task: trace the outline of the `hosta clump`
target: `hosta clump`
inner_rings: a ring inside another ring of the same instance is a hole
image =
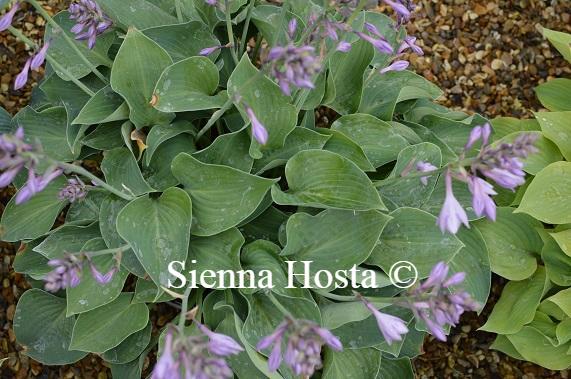
[[[23,87],[30,69],[47,60],[46,77],[37,85],[33,103],[13,117],[0,113],[2,186],[13,184],[18,191],[2,214],[2,240],[21,243],[13,269],[45,285],[22,294],[14,319],[15,336],[34,360],[55,365],[72,363],[93,352],[108,362],[116,378],[140,377],[145,357],[160,344],[151,377],[242,378],[312,376],[328,378],[391,376],[413,377],[409,358],[420,354],[425,330],[443,341],[447,327],[458,324],[461,313],[481,309],[489,293],[490,271],[486,228],[492,229],[504,219],[514,217],[494,202],[507,199],[500,187],[514,188],[543,161],[532,154],[543,142],[528,134],[491,143],[499,131],[480,116],[449,111],[433,102],[442,92],[433,84],[408,70],[407,53],[422,54],[422,47],[402,26],[412,15],[415,5],[409,1],[386,1],[390,14],[373,13],[367,1],[315,2],[288,0],[281,7],[265,1],[190,1],[94,0],[74,2],[68,10],[51,18],[35,0],[28,0],[48,21],[45,44],[37,47],[19,31],[18,2],[12,3],[0,22],[3,31],[13,33],[35,51],[15,84]],[[264,271],[274,285],[263,288],[238,288],[209,282],[218,272],[243,272],[248,279]],[[422,282],[388,280],[393,264],[405,260],[414,263]],[[148,314],[166,309],[155,305],[165,302],[181,315],[155,334]],[[334,285],[303,288],[303,276],[319,276],[328,271],[344,277]],[[197,288],[183,288],[196,276],[208,281]],[[287,262],[312,261],[306,272],[294,263],[293,273]],[[366,286],[372,276],[378,286]]]

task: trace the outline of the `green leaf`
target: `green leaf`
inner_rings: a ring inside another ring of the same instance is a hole
[[[564,312],[566,317],[571,317],[571,287],[566,289],[562,290],[546,299],[545,302],[550,302],[557,306]]]
[[[525,132],[534,131],[540,131],[541,129],[539,124],[536,120],[532,119],[520,119],[509,117],[499,117],[490,121],[493,127],[493,131],[492,137],[494,141],[502,138],[510,134],[518,132],[527,131]]]
[[[276,186],[272,188],[272,196],[275,202],[281,205],[298,205],[321,208],[345,209],[358,210],[386,209],[378,193],[373,184],[364,172],[359,169],[353,162],[337,154],[328,151],[312,150],[307,150],[298,153],[287,162],[285,172],[289,188],[288,192],[283,192]]]
[[[198,56],[202,49],[220,45],[218,39],[212,34],[207,26],[201,22],[193,21],[187,23],[149,28],[142,31],[145,35],[153,40],[168,52],[174,62],[177,62],[193,56]],[[219,54],[218,50],[209,55],[210,60],[215,61]]]
[[[113,122],[115,123],[104,124],[100,125],[92,132],[82,139],[81,143],[86,146],[99,150],[107,150],[125,146],[121,133],[121,126],[122,122]]]
[[[192,155],[202,162],[205,163],[231,167],[246,172],[250,172],[254,161],[252,157],[249,155],[250,137],[247,130],[243,129],[236,132],[223,134],[217,137],[213,143],[206,148]]]
[[[161,144],[183,133],[187,133],[194,136],[196,133],[194,126],[190,122],[184,121],[176,122],[170,125],[153,126],[148,134],[145,142],[148,147],[145,151],[145,156],[144,161],[146,165],[149,165],[155,152]]]
[[[563,56],[571,64],[571,34],[556,31],[545,28],[542,28],[542,32],[544,37],[548,39],[553,45]]]
[[[173,138],[160,145],[156,151],[156,153],[148,166],[143,169],[143,174],[146,180],[151,186],[159,191],[164,191],[170,187],[178,185],[179,181],[173,176],[171,169],[171,164],[175,157],[181,153],[194,153],[196,149],[193,136],[184,133],[176,138]]]
[[[37,194],[24,204],[16,205],[14,196],[9,202],[3,212],[0,224],[1,236],[2,240],[12,242],[35,239],[47,233],[51,228],[58,215],[66,205],[68,201],[58,200],[58,194],[64,186],[66,182],[64,178],[60,177],[51,182],[43,191]]]
[[[187,154],[179,154],[172,163],[172,171],[174,175],[182,184],[192,199],[194,218],[192,231],[194,235],[203,236],[210,236],[229,229],[237,225],[255,211],[258,206],[262,201],[270,187],[276,181],[248,174],[230,167],[206,164]]]
[[[159,7],[153,4],[153,2],[146,0],[98,0],[98,3],[103,10],[115,23],[120,25],[125,29],[132,26],[139,29],[143,29],[157,26],[173,24],[177,24],[177,19]]]
[[[336,95],[333,101],[327,103],[327,105],[339,113],[343,115],[357,112],[363,91],[364,81],[364,72],[369,65],[374,55],[374,50],[371,44],[362,40],[358,40],[353,43],[350,51],[346,53],[340,52],[335,52],[331,57],[329,62],[330,76],[331,83],[335,89]]]
[[[149,311],[146,305],[142,304],[131,304],[132,293],[122,293],[117,299],[110,303],[88,312],[79,315],[74,325],[70,348],[89,352],[102,353],[116,347],[128,337],[133,334],[145,328],[149,320]]]
[[[429,199],[433,192],[438,179],[438,175],[427,176],[427,185],[423,184],[418,177],[410,179],[403,178],[401,175],[412,168],[412,172],[416,172],[416,164],[421,161],[431,163],[436,167],[440,167],[442,160],[442,155],[440,149],[432,143],[425,142],[419,144],[406,147],[398,154],[397,163],[388,178],[389,181],[396,178],[397,180],[383,184],[379,188],[380,195],[389,208],[393,210],[400,207],[414,207],[419,208]]]
[[[291,99],[285,96],[274,82],[265,76],[254,67],[245,54],[229,79],[227,85],[229,98],[233,99],[235,105],[239,109],[248,124],[249,120],[245,113],[245,105],[251,107],[259,121],[264,125],[270,137],[265,145],[260,145],[254,138],[249,152],[254,159],[260,159],[266,151],[282,147],[288,134],[295,128],[297,120],[297,113],[295,107],[290,103]]]
[[[352,114],[340,118],[334,122],[331,128],[341,132],[359,144],[374,167],[378,167],[395,160],[402,149],[409,145],[407,141],[400,135],[396,133],[391,125],[370,115],[364,114]]]
[[[248,223],[240,227],[240,230],[247,240],[254,240],[261,239],[275,242],[279,242],[279,232],[281,225],[287,221],[288,215],[274,207],[270,207],[259,216]]]
[[[346,270],[365,261],[369,256],[374,248],[381,233],[391,218],[377,211],[358,212],[334,210],[326,210],[315,216],[304,213],[297,213],[289,218],[286,229],[287,235],[287,243],[282,253],[288,260],[297,261],[313,261],[310,272],[314,273],[319,270],[327,270],[331,271]],[[295,272],[303,269],[302,263],[297,263]],[[351,254],[346,253],[351,250]]]
[[[61,365],[74,363],[88,354],[81,351],[70,350],[71,336],[75,318],[65,316],[65,300],[38,289],[30,289],[23,294],[19,300],[14,317],[13,326],[17,341],[26,349],[25,354],[35,360],[47,365]]]
[[[155,283],[151,280],[146,280],[140,277],[137,280],[135,291],[135,294],[133,298],[132,303],[156,303],[173,300],[175,298],[170,295],[166,294],[163,290],[157,287]]]
[[[558,346],[553,346],[548,337],[535,328],[528,326],[524,326],[518,333],[506,336],[511,343],[524,360],[538,364],[552,370],[563,370],[571,366],[571,355],[568,354],[568,350],[571,346],[569,343]]]
[[[383,358],[380,369],[377,375],[376,379],[394,378],[405,379],[414,379],[415,377],[412,365],[410,359],[408,358],[390,359],[384,356]]]
[[[148,345],[151,338],[152,324],[149,322],[145,328],[129,336],[121,343],[117,346],[103,353],[102,358],[107,362],[115,364],[124,364],[135,360],[145,349]]]
[[[370,162],[359,144],[340,132],[332,129],[321,128],[318,132],[330,136],[330,137],[323,149],[329,151],[336,153],[352,161],[363,171],[372,172],[376,171]]]
[[[529,186],[523,198],[519,207],[515,212],[519,213],[521,212],[526,213],[541,221],[550,224],[560,224],[571,223],[571,213],[567,210],[571,209],[571,162],[557,162],[548,166],[538,173]]]
[[[42,280],[53,268],[47,265],[48,259],[41,254],[33,250],[40,242],[38,239],[25,244],[23,242],[19,248],[13,262],[13,266],[14,272],[27,275],[36,280]]]
[[[540,124],[544,135],[558,146],[566,160],[571,160],[571,111],[568,112],[541,112],[535,113],[535,117]],[[537,146],[540,150],[541,146]]]
[[[245,241],[241,233],[236,228],[233,228],[216,235],[208,237],[196,237],[191,239],[188,255],[186,261],[190,269],[196,270],[197,276],[205,270],[212,270],[216,271],[225,270],[240,270],[240,250]]]
[[[72,123],[73,124],[81,124],[90,125],[111,122],[121,120],[125,120],[129,118],[129,108],[121,96],[114,92],[110,86],[106,86],[97,92],[85,105],[81,110],[78,115]]]
[[[390,213],[391,219],[380,236],[378,245],[374,248],[367,262],[378,266],[388,273],[394,263],[405,260],[414,264],[418,271],[419,277],[426,277],[434,265],[440,261],[451,262],[464,245],[455,235],[441,233],[436,224],[436,218],[427,212],[417,209],[404,207]]]
[[[284,164],[293,156],[300,151],[313,149],[318,150],[322,149],[330,137],[321,134],[315,131],[300,127],[296,127],[287,137],[283,147],[267,151],[263,158],[255,161],[254,164],[253,171],[260,174],[266,171]]]
[[[512,281],[507,284],[503,290],[500,298],[496,304],[485,325],[480,328],[480,330],[501,334],[511,334],[519,332],[523,327],[534,319],[535,313],[543,295],[549,288],[549,283],[544,268],[540,265],[534,275],[527,279],[520,281]]]
[[[347,348],[340,352],[334,351],[330,349],[325,350],[323,375],[322,379],[351,379],[374,378],[380,368],[382,352],[374,348],[355,349],[355,350]]]
[[[107,196],[106,192],[98,191],[88,191],[87,196],[80,201],[77,201],[71,204],[70,208],[67,210],[65,222],[69,224],[84,226],[91,224],[97,221],[99,217],[99,213],[100,205]]]
[[[120,270],[114,274],[112,279],[109,283],[102,285],[97,282],[85,267],[80,284],[75,287],[71,287],[67,288],[67,309],[66,314],[68,316],[89,311],[109,303],[116,299],[121,293],[128,275],[128,272],[124,269]],[[112,254],[97,256],[92,258],[92,264],[96,267],[98,271],[104,274],[110,271],[117,264]],[[93,252],[107,248],[102,238],[99,238],[88,241],[80,251],[89,252]]]
[[[24,130],[26,142],[32,144],[38,141],[41,143],[44,152],[51,158],[62,161],[70,161],[76,158],[71,149],[67,139],[67,114],[64,107],[53,107],[37,113],[32,107],[25,107],[14,117],[13,122],[16,127],[22,126]]]
[[[63,225],[59,228],[53,231],[45,240],[33,249],[49,259],[62,258],[66,252],[79,252],[86,242],[92,239],[100,237],[98,225],[95,223],[87,227],[70,225]]]
[[[11,126],[11,121],[12,117],[11,116],[4,108],[0,107],[0,133],[9,133],[12,131]]]
[[[370,81],[366,82],[358,109],[359,113],[369,114],[384,120],[388,121],[392,120],[395,110],[396,104],[403,101],[421,98],[426,98],[434,100],[442,95],[442,91],[435,85],[424,78],[410,71],[402,71],[400,72],[390,72],[380,75],[375,73]]]
[[[565,254],[557,243],[553,238],[549,237],[544,240],[544,244],[541,255],[543,261],[549,278],[552,282],[560,286],[571,286],[571,256]]]
[[[130,195],[137,196],[154,191],[144,179],[135,158],[127,148],[122,147],[110,150],[105,152],[104,158],[101,164],[101,169],[104,174],[108,184],[120,191]]]
[[[54,21],[62,28],[56,31],[49,23],[46,26],[44,41],[50,41],[49,56],[56,61],[63,67],[74,77],[78,79],[82,78],[91,73],[91,69],[65,39],[62,33],[65,33],[73,42],[85,58],[94,66],[99,66],[104,65],[110,67],[112,62],[108,56],[108,52],[115,39],[114,33],[108,33],[98,36],[97,41],[93,49],[88,49],[86,41],[79,41],[75,40],[75,36],[70,30],[77,23],[69,18],[70,15],[68,11],[62,11],[53,17]],[[59,77],[66,81],[70,80],[67,74],[54,67],[53,69]]]
[[[252,21],[260,32],[271,45],[278,44],[286,41],[280,41],[280,36],[283,40],[287,32],[287,28],[288,22],[283,20],[288,20],[293,18],[297,19],[299,25],[303,25],[304,21],[299,16],[284,9],[283,12],[286,12],[285,18],[282,18],[282,8],[275,5],[267,4],[262,4],[255,7],[252,12]],[[304,5],[307,9],[313,4],[305,2]]]
[[[544,107],[554,112],[565,111],[571,111],[571,79],[561,78],[557,78],[541,84],[535,88],[536,93],[538,98]]]
[[[514,213],[512,209],[501,207],[497,209],[497,221],[493,222],[486,220],[482,220],[478,221],[473,224],[482,233],[489,251],[491,267],[492,271],[510,280],[522,280],[527,278],[533,274],[536,270],[537,266],[536,258],[541,252],[543,246],[543,242],[535,229],[541,227],[540,223],[526,215]]]
[[[536,153],[529,155],[528,158],[520,160],[525,164],[523,170],[532,175],[536,175],[540,171],[551,163],[562,160],[561,153],[556,145],[548,139],[544,137],[545,133],[537,132],[520,132],[509,135],[494,143],[499,144],[506,142],[511,143],[519,136],[523,134],[531,134],[537,136],[535,146],[539,151]],[[571,133],[569,135],[571,139]],[[570,116],[571,112],[569,112]]]
[[[177,187],[172,187],[164,192],[160,197],[155,198],[148,195],[132,201],[120,211],[117,220],[117,231],[122,238],[129,242],[138,259],[157,286],[167,286],[170,277],[167,273],[168,264],[172,261],[184,261],[187,257],[192,215],[192,207],[190,198],[187,193]]]
[[[421,209],[426,211],[436,216],[440,214],[445,198],[446,191],[445,190],[445,179],[444,175],[440,175],[430,198],[422,205]],[[465,183],[458,181],[453,181],[453,192],[456,198],[467,213],[468,218],[470,221],[480,219],[481,217],[475,215],[472,206],[472,195]]]
[[[153,124],[167,124],[174,118],[173,114],[160,112],[150,105],[155,86],[162,73],[173,62],[166,51],[139,31],[131,28],[128,32],[118,52],[113,65],[111,75],[111,85],[114,91],[120,94],[126,101],[130,109],[130,119],[138,129]]]
[[[219,78],[218,68],[212,61],[205,57],[191,57],[175,63],[165,68],[156,85],[153,94],[157,101],[152,105],[161,112],[185,112],[221,108],[228,99],[226,93],[222,92],[214,96],[214,94],[218,86]]]

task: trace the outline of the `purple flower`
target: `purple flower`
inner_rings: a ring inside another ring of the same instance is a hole
[[[301,88],[313,89],[314,85],[312,81],[313,77],[320,69],[320,64],[318,59],[315,55],[315,48],[308,46],[296,47],[291,43],[284,47],[278,46],[271,49],[268,55],[268,60],[272,62],[271,69],[271,74],[277,81],[283,93],[289,96],[291,95],[291,85]]]
[[[443,207],[437,220],[437,223],[443,233],[447,231],[454,234],[458,232],[461,224],[464,224],[467,228],[469,225],[467,215],[465,211],[458,201],[454,196],[452,186],[452,178],[449,170],[446,172],[445,179],[445,183],[446,193]]]
[[[87,188],[83,182],[78,178],[72,178],[68,180],[67,185],[59,192],[58,197],[61,200],[67,200],[72,203],[78,200],[84,199],[87,195]]]
[[[290,39],[292,39],[296,36],[295,35],[297,28],[297,19],[295,18],[293,18],[289,21],[288,26],[288,35]]]
[[[338,45],[337,46],[336,50],[342,52],[348,52],[351,50],[352,46],[349,42],[345,41],[340,41]]]
[[[54,268],[53,271],[49,272],[44,278],[46,291],[56,292],[62,289],[75,287],[79,285],[83,269],[83,263],[84,257],[70,254],[65,254],[63,258],[59,259],[53,259],[48,261],[48,265]]]
[[[180,363],[176,362],[173,357],[173,332],[174,331],[170,330],[166,332],[164,346],[162,353],[158,359],[156,364],[152,372],[151,379],[172,379],[181,378],[179,369]]]
[[[32,59],[31,62],[30,69],[33,70],[38,70],[43,64],[46,58],[47,52],[49,48],[50,44],[49,40],[43,46],[36,54]]]
[[[19,10],[20,4],[19,2],[16,2],[8,12],[4,14],[0,20],[0,32],[7,30],[11,25],[14,17],[15,13]]]
[[[11,184],[14,179],[25,166],[28,163],[32,165],[31,156],[26,155],[33,151],[33,147],[24,142],[24,131],[22,127],[19,127],[14,134],[4,134],[0,135],[0,168],[3,172],[0,175],[0,188],[4,188]]]
[[[202,324],[198,323],[197,324],[200,330],[209,338],[208,349],[210,352],[219,356],[223,356],[234,355],[239,353],[244,350],[234,339],[224,334],[216,333],[212,331]]]
[[[62,174],[64,172],[60,169],[55,169],[49,170],[41,176],[36,176],[34,168],[29,168],[28,175],[28,180],[26,183],[18,192],[15,199],[15,203],[18,205],[23,203],[27,201],[31,198],[36,194],[44,190],[49,184],[52,181]]]
[[[428,162],[420,161],[416,164],[416,167],[417,171],[422,172],[430,172],[438,169],[437,168],[437,167]],[[429,176],[425,176],[420,178],[421,183],[426,186],[428,184],[428,180]]]
[[[498,194],[494,190],[492,185],[479,177],[472,176],[468,178],[468,187],[473,196],[472,201],[474,211],[477,216],[485,216],[494,221],[496,218],[496,205],[490,196]]]
[[[380,70],[380,74],[383,74],[390,71],[404,71],[409,66],[409,62],[407,61],[401,60],[397,60],[390,65]]]
[[[204,56],[208,56],[218,50],[222,49],[224,47],[220,45],[217,46],[214,46],[202,49],[201,51],[200,49],[199,55]]]
[[[217,4],[217,0],[205,0],[206,4],[210,5],[211,6],[216,6]]]
[[[380,312],[373,304],[364,298],[365,297],[360,296],[360,298],[364,304],[374,316],[377,322],[378,327],[386,342],[390,345],[395,341],[401,341],[404,335],[409,331],[404,321],[398,317],[388,314]]]
[[[407,6],[403,5],[399,0],[394,1],[390,0],[382,0],[388,5],[395,10],[402,19],[407,20],[409,19],[411,15],[411,11],[409,10]]]
[[[29,58],[26,62],[23,69],[22,70],[17,76],[14,83],[14,90],[18,90],[24,87],[28,80],[28,78],[31,62],[31,58]]]
[[[79,0],[79,3],[72,3],[69,8],[70,19],[75,20],[76,24],[70,31],[75,34],[77,40],[88,40],[88,44],[89,50],[93,48],[96,42],[97,36],[101,34],[109,28],[112,24],[112,22],[107,15],[105,15],[97,3],[93,0]]]
[[[90,270],[93,277],[99,284],[104,285],[110,283],[113,278],[114,274],[118,271],[118,268],[115,266],[112,268],[105,274],[100,273],[92,262],[90,262]]]
[[[427,280],[415,289],[411,290],[408,295],[408,301],[405,305],[412,310],[416,318],[423,321],[431,334],[441,341],[446,341],[446,336],[443,329],[448,325],[455,326],[459,321],[462,314],[466,311],[475,311],[481,306],[472,299],[470,295],[464,291],[458,291],[451,294],[451,287],[459,285],[465,280],[466,274],[463,272],[458,272],[447,278],[449,267],[445,262],[439,262],[433,268]]]
[[[306,320],[299,320],[287,319],[281,323],[273,333],[261,339],[257,345],[257,350],[262,350],[273,346],[268,363],[269,370],[273,372],[278,369],[282,361],[281,350],[281,345],[287,334],[286,352],[283,359],[296,375],[304,377],[310,377],[318,369],[322,367],[321,354],[322,346],[327,344],[332,350],[341,351],[343,347],[339,339],[332,334],[329,330],[322,328],[313,322]]]
[[[421,47],[417,45],[416,46],[416,42],[417,38],[413,36],[407,36],[400,46],[397,52],[399,54],[403,53],[406,50],[410,48],[413,52],[419,55],[424,55],[424,53]]]
[[[370,43],[379,51],[386,54],[392,54],[394,50],[392,46],[386,40],[383,36],[381,36],[377,38],[372,37],[364,33],[360,32],[356,32],[357,35],[362,39]]]
[[[258,143],[265,145],[268,141],[269,136],[267,131],[264,126],[257,118],[252,108],[245,106],[246,113],[251,121],[252,129],[252,134]]]

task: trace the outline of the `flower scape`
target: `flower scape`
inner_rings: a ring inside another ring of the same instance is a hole
[[[409,57],[424,55],[423,45],[405,29],[421,5],[411,0],[354,1],[170,0],[72,0],[67,10],[51,17],[36,0],[3,2],[0,32],[11,33],[27,45],[31,54],[12,84],[15,91],[26,86],[31,71],[47,66],[32,103],[13,117],[0,118],[0,188],[15,187],[16,192],[2,213],[0,238],[21,245],[13,267],[35,284],[20,297],[14,317],[14,334],[31,358],[49,366],[71,364],[92,353],[107,361],[114,378],[190,379],[311,378],[414,378],[409,359],[421,354],[424,337],[431,334],[434,343],[444,343],[465,312],[481,312],[488,298],[492,272],[511,280],[483,329],[497,334],[496,349],[555,370],[571,366],[569,230],[571,203],[570,139],[571,87],[567,81],[558,82],[568,97],[542,100],[552,112],[537,112],[538,125],[453,112],[435,102],[442,93],[435,84],[409,70]],[[172,262],[192,262],[202,277],[214,271],[241,271],[253,276],[263,270],[278,284],[269,288],[180,287],[167,267]],[[312,274],[360,268],[373,274],[379,285],[314,288],[287,285],[286,262],[311,261]],[[44,44],[37,45],[20,31],[19,12],[30,5],[47,20]],[[394,282],[393,267],[402,260],[414,265],[417,276],[406,289]],[[152,321],[167,306],[177,313],[160,329]],[[566,37],[547,33],[561,46]],[[143,368],[146,356],[153,357],[151,368]],[[333,121],[319,119],[325,111]],[[534,343],[543,350],[529,350]]]

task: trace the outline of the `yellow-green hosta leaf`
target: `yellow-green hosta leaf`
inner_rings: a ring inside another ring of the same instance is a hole
[[[553,237],[560,247],[562,251],[570,257],[571,257],[571,229],[567,229],[556,233],[550,233],[552,237]]]
[[[382,352],[374,348],[352,349],[347,348],[342,351],[338,352],[331,349],[326,349],[324,358],[323,379],[350,379],[375,378],[381,364]]]
[[[272,196],[275,202],[281,205],[296,205],[320,208],[325,208],[359,210],[386,210],[378,192],[369,178],[356,164],[340,155],[328,151],[314,150],[307,150],[298,153],[287,162],[285,172],[289,188],[288,192],[283,192],[276,186],[272,188]]]
[[[546,28],[542,28],[543,36],[549,40],[554,46],[563,56],[571,64],[571,34],[561,32],[552,30]]]
[[[556,78],[542,84],[535,88],[538,98],[542,104],[544,106],[548,109],[555,112],[560,111],[571,111],[571,79],[561,78]]]
[[[130,109],[130,119],[133,123],[139,129],[145,126],[167,124],[174,118],[174,114],[161,112],[152,107],[154,89],[156,84],[165,68],[172,64],[172,60],[167,52],[152,40],[136,29],[130,28],[116,56],[111,73],[111,85],[114,91],[120,94],[126,101]]]
[[[172,173],[181,183],[192,199],[194,220],[193,221],[192,234],[199,236],[211,236],[227,230],[237,225],[253,213],[262,201],[275,180],[258,177],[230,167],[203,163],[190,155],[181,153],[172,161]]]
[[[566,112],[539,112],[534,114],[540,124],[544,135],[558,146],[564,156],[567,160],[571,160],[571,111]]]
[[[541,129],[539,123],[534,119],[519,119],[511,117],[498,117],[490,121],[492,125],[493,129],[492,140],[494,141],[502,138],[506,136],[517,132],[528,131],[540,131]]]
[[[548,166],[538,173],[529,186],[522,199],[519,207],[516,212],[526,213],[543,222],[551,224],[560,224],[571,223],[571,181],[571,162],[556,162]]]
[[[571,347],[571,343],[555,346],[551,343],[550,338],[537,329],[531,326],[525,326],[517,333],[505,336],[511,343],[524,360],[532,362],[552,370],[564,370],[571,366],[571,356],[568,351]]]

